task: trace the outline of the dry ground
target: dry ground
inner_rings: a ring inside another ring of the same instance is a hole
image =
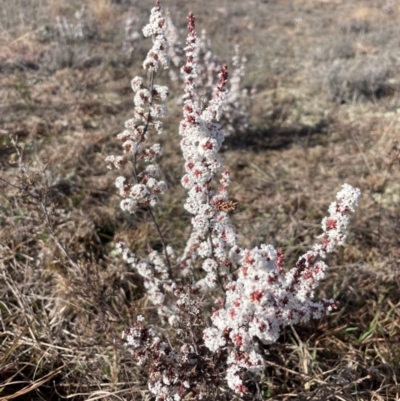
[[[312,244],[330,202],[344,181],[362,189],[362,197],[357,213],[352,220],[347,245],[330,257],[330,274],[317,293],[340,301],[340,308],[329,317],[287,330],[277,344],[270,347],[266,373],[260,378],[248,377],[252,393],[247,399],[306,400],[400,400],[400,91],[400,5],[397,1],[293,0],[214,1],[190,2],[171,0],[164,2],[184,38],[185,16],[190,8],[196,13],[198,29],[205,28],[211,38],[213,51],[229,63],[236,42],[248,56],[247,73],[242,85],[258,89],[248,133],[229,136],[222,156],[232,175],[231,194],[241,205],[233,217],[243,246],[252,246],[265,241],[285,250],[288,267]],[[138,1],[85,0],[87,31],[83,40],[61,39],[55,28],[57,14],[74,21],[74,12],[80,9],[79,1],[35,0],[0,0],[0,384],[0,400],[115,399],[148,399],[145,377],[119,344],[121,330],[130,323],[137,310],[153,310],[143,297],[140,281],[113,252],[113,238],[122,237],[140,254],[147,243],[160,246],[151,222],[145,214],[131,218],[120,211],[114,185],[115,173],[107,171],[104,160],[108,154],[120,152],[114,139],[133,109],[130,79],[138,73],[149,41],[139,40],[131,58],[122,52],[124,21],[129,12],[137,16],[138,30],[146,22],[152,2]],[[190,216],[181,213],[184,193],[180,186],[182,167],[177,131],[179,86],[170,86],[175,95],[169,102],[171,113],[163,140],[165,152],[161,165],[171,189],[157,213],[162,230],[179,250],[183,245]],[[28,171],[29,180],[18,173],[18,156],[10,138],[15,138]],[[42,203],[6,182],[37,192]],[[60,243],[69,255],[61,253]],[[221,398],[233,399],[230,393]]]

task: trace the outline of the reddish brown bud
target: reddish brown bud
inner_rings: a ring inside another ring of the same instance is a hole
[[[187,18],[188,24],[188,31],[192,34],[194,34],[195,28],[195,18],[193,13],[191,12],[190,12]]]

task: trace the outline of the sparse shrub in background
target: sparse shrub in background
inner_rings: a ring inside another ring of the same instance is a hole
[[[328,41],[321,46],[317,48],[314,54],[314,59],[318,62],[332,61],[338,59],[350,59],[354,58],[356,54],[354,45],[352,41],[348,35],[346,35],[340,40],[333,39]]]
[[[88,40],[92,39],[94,34],[95,28],[90,14],[83,5],[82,8],[74,13],[74,20],[61,15],[57,15],[54,26],[50,27],[46,30],[46,36],[47,40],[54,39],[55,43],[46,51],[41,60],[41,67],[50,72],[54,72],[60,69],[67,68],[86,68],[99,62],[92,54],[92,52],[88,44]]]
[[[94,55],[92,50],[86,42],[76,43],[72,46],[64,42],[57,42],[52,46],[51,50],[45,53],[41,60],[41,67],[49,72],[53,73],[61,69],[70,68],[85,69],[100,64],[102,61],[98,55]]]
[[[329,99],[339,103],[348,103],[358,101],[375,101],[380,98],[393,94],[398,85],[396,76],[397,62],[393,52],[388,49],[398,47],[398,28],[394,26],[386,26],[378,22],[369,29],[362,29],[350,28],[355,21],[359,21],[361,27],[363,23],[368,25],[370,20],[361,13],[358,19],[350,19],[346,25],[340,25],[341,29],[335,28],[316,49],[312,51],[316,68],[312,71],[313,77],[319,88],[323,88]]]
[[[83,6],[71,16],[57,14],[53,24],[39,30],[38,37],[43,41],[52,41],[52,46],[46,49],[41,60],[42,69],[52,72],[65,68],[86,69],[108,61],[131,61],[133,52],[140,35],[137,29],[139,18],[131,13],[127,16],[123,24],[116,26],[112,23],[113,19],[113,6],[110,0],[89,2],[88,7]],[[113,43],[113,49],[107,54],[99,51],[100,46],[96,45],[97,41]],[[114,45],[118,41],[120,45],[120,51],[115,51]]]
[[[374,100],[388,93],[390,87],[387,81],[390,71],[390,67],[388,63],[377,57],[363,57],[349,60],[337,60],[326,70],[324,79],[325,81],[324,85],[329,98],[340,103],[350,102],[365,99],[370,100]]]
[[[356,34],[364,34],[369,32],[371,28],[370,23],[367,19],[355,17],[346,23],[342,25],[342,28],[343,32],[347,33]]]
[[[160,118],[166,115],[165,101],[168,95],[168,88],[155,83],[158,70],[168,67],[167,42],[165,35],[166,23],[159,3],[151,10],[150,22],[143,30],[144,36],[152,38],[153,46],[142,65],[148,74],[148,81],[138,76],[132,80],[135,107],[133,117],[125,123],[125,130],[116,138],[122,142],[123,156],[108,156],[107,163],[127,174],[130,169],[129,177],[122,175],[116,179],[116,185],[122,198],[121,208],[131,215],[142,209],[151,216],[163,246],[162,253],[149,247],[147,257],[141,257],[133,253],[124,242],[117,240],[117,247],[128,264],[142,277],[147,295],[158,310],[158,323],[151,325],[150,321],[157,317],[138,314],[135,325],[123,331],[123,338],[138,364],[146,366],[149,389],[157,401],[172,400],[178,401],[188,396],[195,399],[213,399],[222,385],[220,376],[224,371],[228,387],[241,396],[249,391],[243,380],[243,372],[248,371],[258,373],[264,370],[264,355],[260,344],[272,344],[276,342],[283,327],[318,318],[336,308],[334,299],[313,302],[314,290],[326,275],[328,267],[323,260],[335,247],[344,243],[349,220],[347,214],[354,211],[360,194],[359,190],[345,183],[329,209],[329,216],[324,218],[319,242],[299,258],[295,266],[287,270],[284,265],[284,253],[270,245],[263,244],[252,249],[242,248],[237,242],[236,230],[229,220],[229,213],[237,208],[237,203],[230,199],[227,191],[230,181],[229,171],[223,171],[223,163],[218,154],[224,139],[224,133],[218,121],[222,118],[228,97],[228,73],[226,65],[221,66],[210,101],[206,105],[199,97],[197,83],[201,41],[196,36],[194,15],[188,17],[188,35],[185,49],[186,61],[182,68],[184,78],[183,117],[179,129],[185,172],[181,183],[188,193],[184,207],[192,216],[192,230],[182,253],[174,251],[162,234],[153,211],[159,201],[158,196],[168,189],[154,160],[163,153],[160,145],[150,143],[150,133],[162,133]],[[216,174],[222,171],[218,184],[214,182]]]

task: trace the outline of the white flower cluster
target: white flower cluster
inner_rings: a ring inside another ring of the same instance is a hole
[[[152,329],[147,328],[144,324],[144,318],[139,314],[134,327],[123,330],[122,337],[126,344],[125,345],[134,356],[138,364],[141,365],[150,360],[148,388],[155,397],[155,401],[181,401],[190,392],[196,391],[199,401],[206,395],[204,384],[200,384],[194,373],[195,368],[198,362],[198,357],[193,346],[184,344],[175,350],[166,342],[161,340]]]
[[[162,15],[159,3],[151,10],[150,21],[143,29],[143,33],[145,37],[152,37],[153,46],[148,53],[143,65],[143,68],[151,72],[157,72],[160,65],[164,68],[168,68],[170,60],[167,51],[168,46],[166,36],[165,38],[166,22]]]
[[[163,102],[168,98],[169,92],[167,86],[154,85],[154,72],[158,70],[160,64],[165,69],[168,65],[168,58],[165,53],[167,46],[165,35],[165,21],[161,14],[159,3],[152,9],[149,24],[145,26],[144,31],[145,36],[152,36],[153,46],[147,57],[143,67],[151,73],[150,85],[146,86],[143,78],[138,76],[132,79],[131,86],[135,94],[133,99],[135,106],[133,118],[125,122],[125,130],[116,137],[122,144],[124,156],[109,155],[106,159],[109,169],[113,166],[120,169],[129,162],[133,163],[134,177],[134,182],[129,184],[124,176],[116,178],[116,186],[122,199],[120,204],[121,209],[130,213],[135,213],[140,207],[154,207],[158,202],[158,195],[164,194],[167,189],[167,184],[162,180],[158,180],[159,170],[154,164],[150,164],[141,172],[137,172],[137,163],[140,159],[147,163],[153,163],[157,157],[161,155],[163,151],[161,146],[157,143],[150,146],[146,146],[149,131],[152,130],[158,134],[162,134],[162,123],[158,120],[167,115],[167,109],[165,105],[157,102]]]
[[[270,245],[262,245],[251,250],[236,248],[231,251],[240,267],[237,278],[227,284],[225,306],[214,312],[212,316],[213,327],[204,330],[205,345],[213,352],[232,344],[228,359],[229,368],[227,378],[229,386],[240,394],[246,391],[240,378],[240,371],[244,369],[252,371],[259,370],[263,367],[262,357],[258,352],[257,344],[253,340],[254,336],[265,344],[275,343],[279,336],[282,327],[308,321],[312,318],[319,318],[336,307],[335,301],[325,299],[320,302],[313,302],[314,290],[325,276],[328,268],[323,261],[327,253],[332,251],[335,245],[341,245],[345,237],[345,231],[349,222],[346,212],[354,211],[361,192],[345,183],[342,190],[337,195],[338,202],[333,202],[329,208],[329,217],[324,218],[322,226],[324,232],[321,236],[322,244],[314,245],[313,249],[300,257],[294,267],[284,275],[282,263],[283,256]],[[230,338],[227,345],[227,334]]]
[[[121,252],[124,260],[135,269],[138,274],[142,277],[147,294],[151,302],[161,308],[157,311],[162,315],[169,312],[168,306],[164,304],[166,294],[173,292],[175,285],[169,278],[169,271],[164,259],[160,255],[156,250],[149,249],[148,259],[139,259],[128,247],[124,242],[120,241],[116,243],[116,249]],[[167,247],[167,252],[171,258],[173,256],[173,251],[171,247]]]
[[[150,348],[154,340],[155,334],[153,330],[148,328],[144,326],[143,321],[144,320],[143,316],[139,315],[136,320],[134,327],[129,328],[125,329],[122,333],[122,338],[124,341],[126,346],[132,354],[136,355],[138,365],[143,365],[146,361],[148,356],[146,351]]]
[[[345,213],[350,211],[354,213],[357,201],[361,194],[360,190],[354,188],[348,184],[344,184],[341,191],[336,196],[338,202],[332,202],[329,208],[329,216],[324,218],[322,222],[322,228],[324,232],[320,237],[323,238],[324,246],[324,250],[327,252],[331,252],[335,245],[343,245],[346,239],[346,229],[349,223],[349,218]]]

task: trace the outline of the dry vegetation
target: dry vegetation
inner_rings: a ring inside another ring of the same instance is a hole
[[[285,249],[288,267],[307,249],[319,231],[319,223],[335,193],[345,181],[362,189],[362,199],[352,223],[347,245],[330,258],[331,273],[317,294],[340,300],[340,308],[327,318],[287,330],[278,343],[269,347],[268,367],[260,380],[248,377],[253,394],[245,399],[304,400],[400,400],[400,68],[400,8],[396,1],[269,0],[208,2],[190,3],[200,28],[204,26],[212,40],[213,51],[228,62],[238,42],[247,53],[248,61],[245,85],[258,88],[249,132],[228,137],[223,156],[232,176],[231,193],[240,206],[233,218],[240,232],[242,245],[251,246],[263,241]],[[155,249],[161,245],[148,216],[139,213],[133,219],[120,211],[114,185],[115,173],[106,171],[104,158],[119,148],[114,139],[132,110],[131,78],[138,73],[149,42],[138,40],[131,58],[122,52],[125,19],[130,12],[138,17],[138,31],[148,18],[151,5],[144,1],[86,1],[84,38],[61,37],[55,26],[57,15],[73,21],[81,2],[49,0],[0,0],[0,384],[0,400],[116,399],[123,400],[149,399],[144,372],[139,369],[120,344],[120,334],[138,310],[145,310],[150,320],[155,312],[144,296],[139,279],[112,250],[116,235],[140,253],[149,242]],[[176,103],[180,88],[171,86],[176,95],[169,103],[171,113],[165,134],[162,170],[171,188],[157,212],[162,231],[178,249],[184,245],[190,216],[181,214],[184,192],[179,183],[182,172],[177,125],[181,113]],[[190,2],[170,0],[164,2],[184,37],[185,18]],[[19,172],[19,157],[11,139],[15,139],[26,168],[26,174]],[[228,392],[220,399],[234,399]]]

